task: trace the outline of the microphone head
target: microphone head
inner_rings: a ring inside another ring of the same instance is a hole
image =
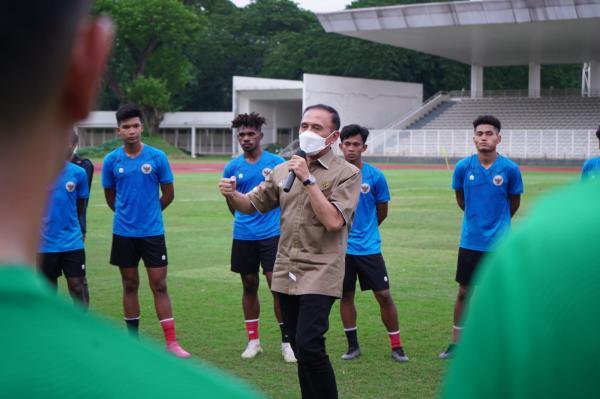
[[[298,151],[294,154],[303,158],[306,158],[306,154],[303,150],[299,149],[298,150]]]

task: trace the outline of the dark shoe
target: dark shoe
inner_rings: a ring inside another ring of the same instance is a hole
[[[391,354],[393,360],[400,362],[408,362],[409,360],[408,356],[405,353],[402,347],[397,347],[399,348],[393,348]]]
[[[361,354],[360,348],[356,347],[358,348],[350,348],[347,353],[341,356],[342,360],[352,360],[359,357]]]
[[[454,357],[454,352],[456,349],[456,344],[450,344],[444,352],[442,352],[438,355],[439,359],[450,359]]]

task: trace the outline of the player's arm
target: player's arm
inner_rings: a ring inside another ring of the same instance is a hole
[[[464,211],[465,209],[464,191],[462,190],[456,190],[455,193],[457,203],[460,209]]]
[[[519,195],[511,195],[509,196],[510,206],[510,214],[512,218],[515,215],[518,210],[520,206],[520,200],[521,196]]]
[[[376,206],[378,225],[382,225],[381,224],[386,218],[388,214],[388,202],[383,202],[381,203],[377,203]]]
[[[163,210],[167,208],[173,201],[175,196],[174,191],[174,187],[173,183],[168,183],[166,184],[160,184],[160,189],[162,194],[160,198],[161,210]]]
[[[230,202],[228,198],[226,198],[226,202],[229,210],[232,215],[235,215],[235,209]]]
[[[104,191],[106,202],[110,209],[113,211],[115,210],[115,206],[116,192],[114,188],[105,188]]]
[[[236,182],[235,178],[222,178],[219,182],[218,186],[220,191],[222,195],[226,198],[228,206],[233,209],[246,214],[253,214],[256,210],[247,195],[241,193],[236,190]]]
[[[79,198],[76,203],[77,209],[77,213],[83,238],[85,241],[86,231],[86,220],[87,198]]]

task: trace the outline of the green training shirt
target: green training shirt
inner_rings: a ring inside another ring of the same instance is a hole
[[[591,181],[572,186],[544,198],[532,213],[483,265],[479,286],[470,302],[463,336],[449,370],[441,396],[446,399],[491,398],[590,398],[600,396],[600,184]]]
[[[262,397],[244,384],[218,371],[192,360],[179,359],[158,346],[131,338],[129,334],[90,314],[53,292],[43,280],[29,267],[0,266],[0,343],[0,398],[9,398],[171,398],[257,398]]]

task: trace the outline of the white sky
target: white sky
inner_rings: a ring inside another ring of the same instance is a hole
[[[302,8],[315,12],[321,12],[336,11],[343,10],[346,5],[350,4],[353,0],[292,0],[295,2]],[[230,0],[235,4],[240,7],[242,7],[250,3],[252,0]]]

